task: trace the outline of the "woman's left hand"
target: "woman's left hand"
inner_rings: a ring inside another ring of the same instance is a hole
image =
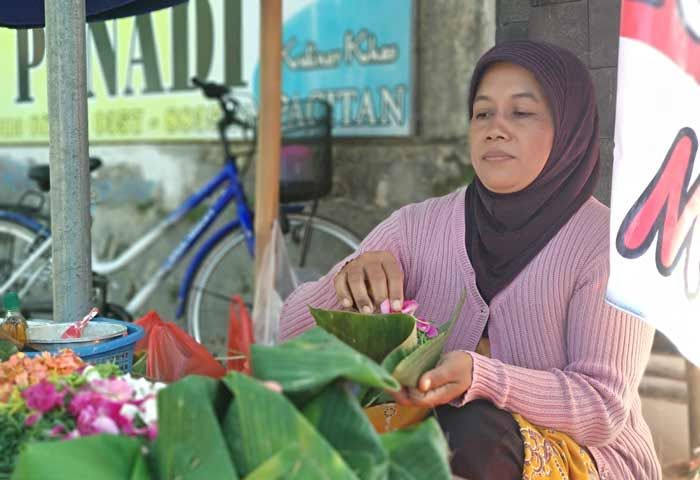
[[[468,353],[460,351],[453,351],[444,355],[437,366],[422,375],[418,383],[418,388],[405,388],[398,392],[390,392],[396,401],[401,405],[432,407],[448,403],[465,393],[472,384],[473,363],[472,356]]]

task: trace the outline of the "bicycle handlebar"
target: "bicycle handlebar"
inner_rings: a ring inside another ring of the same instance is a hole
[[[217,100],[223,113],[223,117],[220,121],[223,127],[231,125],[236,125],[245,129],[255,129],[254,125],[241,118],[238,112],[241,103],[230,95],[230,87],[213,82],[204,82],[196,77],[192,77],[192,83],[200,89],[205,97]]]

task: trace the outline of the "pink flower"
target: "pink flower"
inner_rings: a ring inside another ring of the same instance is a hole
[[[380,304],[380,310],[382,314],[397,313],[403,313],[409,315],[413,315],[418,307],[418,303],[414,300],[405,300],[401,309],[394,309],[389,300],[387,299]]]
[[[434,325],[429,322],[421,319],[417,319],[416,326],[418,330],[426,334],[427,338],[432,338],[438,335],[439,331]]]
[[[95,434],[107,434],[118,435],[120,432],[118,427],[115,421],[111,418],[105,415],[101,415],[94,419],[91,426]]]
[[[25,389],[21,394],[29,408],[44,413],[61,406],[65,395],[65,391],[59,392],[53,384],[43,379],[42,381]]]
[[[64,425],[58,424],[59,425],[55,425],[49,432],[50,437],[60,437],[66,433],[66,430]]]
[[[116,401],[125,402],[130,400],[134,393],[132,388],[128,382],[120,378],[115,378],[113,379],[95,380],[90,383],[93,391],[105,397]]]
[[[24,424],[25,422],[25,426],[30,427],[34,425],[42,416],[42,414],[37,412],[38,413],[34,413],[26,418]]]

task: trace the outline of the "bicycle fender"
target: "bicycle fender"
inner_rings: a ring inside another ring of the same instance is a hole
[[[213,248],[221,239],[237,230],[240,226],[240,220],[234,220],[220,228],[206,240],[198,250],[189,264],[181,282],[178,294],[178,302],[175,315],[176,319],[180,319],[184,313],[187,297],[194,277],[200,265]]]

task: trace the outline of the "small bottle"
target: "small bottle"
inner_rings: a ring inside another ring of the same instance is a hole
[[[28,328],[27,323],[20,310],[20,301],[16,292],[10,291],[3,296],[3,302],[6,312],[4,320],[0,325],[0,329],[5,333],[15,339],[22,348],[26,345],[27,339],[27,332]]]

